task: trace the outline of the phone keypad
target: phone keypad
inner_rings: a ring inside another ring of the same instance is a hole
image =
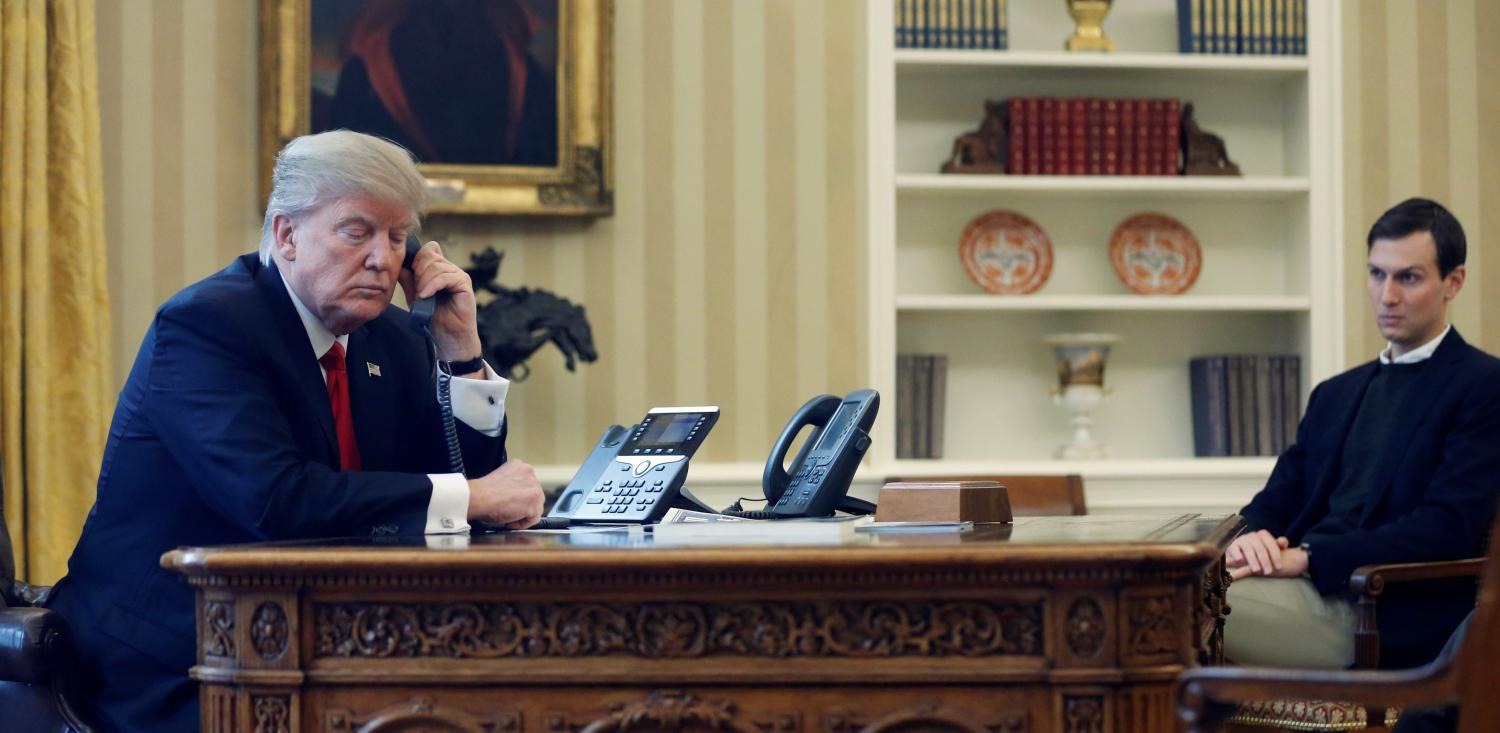
[[[617,459],[620,471],[605,473],[594,487],[586,493],[583,504],[573,517],[601,521],[641,521],[649,518],[668,490],[668,485],[679,479],[676,473],[686,468],[685,457],[670,456],[658,457],[654,456],[650,459],[633,457]]]

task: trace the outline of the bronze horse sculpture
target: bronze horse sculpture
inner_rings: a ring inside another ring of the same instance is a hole
[[[492,299],[477,308],[477,322],[485,358],[502,377],[521,382],[531,373],[526,361],[546,343],[551,342],[563,353],[567,370],[574,371],[577,360],[592,363],[598,358],[584,308],[545,290],[527,288],[511,289],[500,285],[497,281],[503,253],[487,247],[483,252],[471,255],[471,267],[465,269],[471,278],[476,294],[481,290],[492,294]]]

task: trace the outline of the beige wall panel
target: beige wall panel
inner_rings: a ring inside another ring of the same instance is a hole
[[[1500,83],[1482,72],[1500,63],[1500,52],[1481,41],[1500,31],[1500,4],[1481,0],[1346,0],[1343,6],[1345,137],[1345,218],[1349,262],[1357,266],[1365,257],[1364,236],[1372,222],[1388,207],[1409,196],[1429,196],[1447,205],[1464,225],[1468,239],[1468,284],[1450,308],[1450,320],[1472,341],[1492,352],[1500,351],[1500,308],[1485,294],[1499,292],[1493,284],[1500,273],[1485,273],[1484,261],[1495,260],[1500,230],[1487,210],[1500,195],[1500,142],[1482,132],[1500,123]],[[1385,344],[1372,324],[1361,272],[1353,268],[1347,276],[1346,357],[1352,365],[1372,358]]]

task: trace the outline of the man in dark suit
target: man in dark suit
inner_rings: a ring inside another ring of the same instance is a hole
[[[1390,343],[1377,359],[1321,383],[1312,393],[1294,445],[1281,456],[1265,488],[1241,511],[1248,528],[1225,552],[1231,575],[1225,654],[1238,663],[1338,669],[1352,664],[1356,613],[1346,593],[1350,576],[1359,565],[1457,559],[1481,554],[1500,493],[1500,361],[1466,343],[1447,322],[1446,307],[1464,286],[1466,247],[1462,226],[1444,207],[1428,199],[1410,199],[1385,212],[1368,234],[1368,291],[1378,326]],[[1388,590],[1380,602],[1381,661],[1384,667],[1414,666],[1432,658],[1474,604],[1474,583],[1456,582]]]
[[[403,271],[404,241],[422,213],[423,183],[408,152],[386,141],[344,130],[295,139],[279,153],[259,251],[175,295],[158,310],[118,401],[103,459],[95,503],[51,605],[70,622],[97,712],[112,730],[189,732],[198,728],[198,690],[186,673],[195,660],[193,593],[158,565],[160,554],[174,547],[316,537],[464,531],[470,518],[528,527],[541,513],[542,494],[531,467],[505,457],[504,399],[508,385],[482,362],[470,279],[430,242]],[[451,472],[432,372],[452,372],[452,406],[468,475]],[[444,294],[430,323],[435,357],[404,311],[389,305],[398,282],[410,298]]]

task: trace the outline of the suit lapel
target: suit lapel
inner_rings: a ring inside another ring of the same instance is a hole
[[[372,337],[367,325],[350,334],[346,363],[348,372],[350,395],[356,438],[364,468],[376,470],[391,470],[394,466],[390,459],[397,454],[397,432],[393,430],[399,416],[395,414],[400,402],[396,393],[397,379],[390,371],[393,367],[378,339]]]
[[[244,256],[254,260],[248,264],[254,273],[256,282],[268,304],[273,321],[280,336],[285,365],[302,396],[302,400],[318,423],[324,438],[324,459],[329,465],[337,466],[338,448],[331,407],[326,385],[318,361],[320,355],[314,354],[305,328],[274,265],[261,266],[255,253]]]
[[[1396,470],[1410,445],[1412,436],[1425,421],[1452,375],[1452,365],[1461,359],[1467,350],[1467,345],[1455,329],[1450,331],[1423,368],[1416,382],[1403,399],[1397,411],[1398,418],[1382,451],[1377,475],[1380,481],[1366,503],[1361,516],[1361,523],[1366,522],[1391,489]]]
[[[1339,412],[1335,413],[1330,435],[1333,442],[1325,448],[1338,458],[1326,462],[1322,473],[1317,479],[1313,501],[1309,503],[1309,507],[1321,506],[1337,485],[1340,473],[1343,449],[1366,390],[1376,371],[1375,363],[1370,363],[1361,367],[1349,386],[1349,392],[1343,395],[1339,395],[1335,403]]]

